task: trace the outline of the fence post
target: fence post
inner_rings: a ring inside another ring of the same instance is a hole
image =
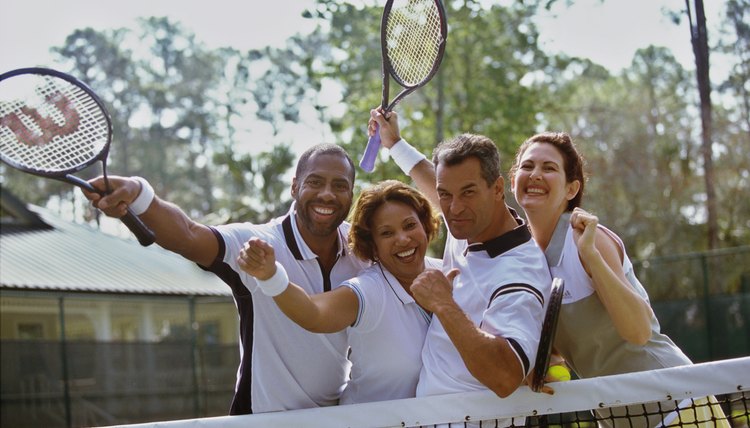
[[[201,417],[200,400],[200,391],[198,371],[198,365],[199,361],[198,356],[197,334],[198,326],[195,313],[195,296],[189,296],[189,316],[190,336],[191,360],[193,391],[193,401],[194,417]]]
[[[58,300],[59,312],[60,331],[62,378],[66,427],[72,428],[72,421],[70,397],[67,351],[65,329],[64,296],[60,296]]]
[[[706,254],[704,251],[700,256],[702,272],[704,301],[704,309],[706,324],[707,350],[708,350],[708,361],[713,361],[714,359],[712,336],[713,329],[712,325],[710,305],[710,291],[709,282],[708,263]]]

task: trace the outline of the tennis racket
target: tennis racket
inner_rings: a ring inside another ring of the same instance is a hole
[[[385,113],[389,112],[405,97],[426,83],[436,74],[443,57],[447,39],[447,26],[444,8],[440,0],[387,0],[381,22],[382,82],[382,99],[381,106]],[[359,166],[368,173],[373,170],[380,144],[379,128],[369,139],[366,148]],[[389,90],[390,76],[404,88],[389,104]]]
[[[111,193],[106,171],[106,162],[113,133],[110,117],[102,101],[89,87],[75,78],[59,71],[43,68],[25,68],[11,71],[0,75],[0,159],[12,167],[27,173],[63,181],[100,194]],[[154,242],[154,234],[130,209],[121,220],[134,233],[141,245],[147,246]],[[86,181],[72,174],[85,168],[97,161],[101,162],[106,191],[102,193]]]
[[[533,391],[539,392],[544,384],[544,380],[546,376],[557,326],[557,322],[561,305],[564,289],[564,281],[559,278],[554,278],[552,283],[550,297],[543,322],[540,341],[538,347],[535,365],[533,371],[532,381],[530,386]]]

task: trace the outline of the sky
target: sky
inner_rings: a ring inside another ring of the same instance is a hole
[[[3,0],[0,26],[0,71],[49,63],[49,47],[62,45],[66,36],[76,29],[90,27],[99,30],[134,26],[138,17],[167,16],[180,22],[210,47],[231,46],[242,50],[270,45],[281,46],[286,38],[294,33],[311,29],[311,21],[301,18],[301,11],[314,4],[314,0],[213,0],[209,1],[181,0],[131,0],[120,2],[96,0]],[[578,0],[570,7],[565,6],[566,0],[558,0],[551,13],[545,13],[539,22],[542,46],[550,52],[561,52],[589,58],[613,71],[618,71],[629,64],[636,49],[652,44],[669,47],[681,63],[692,68],[692,54],[687,21],[677,27],[662,14],[663,7],[673,10],[685,7],[685,0],[604,0]],[[716,23],[719,10],[725,0],[707,0],[706,4],[709,26]],[[261,3],[260,11],[251,8]]]

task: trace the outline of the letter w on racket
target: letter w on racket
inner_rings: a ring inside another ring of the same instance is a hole
[[[28,119],[24,121],[16,112],[12,112],[0,118],[0,125],[8,127],[16,136],[19,141],[29,146],[43,146],[49,144],[55,136],[65,136],[73,133],[78,129],[80,118],[78,113],[70,99],[58,91],[57,93],[48,94],[45,98],[47,105],[55,107],[57,111],[44,115],[36,108],[25,106],[19,110]],[[31,123],[35,126],[30,127]]]

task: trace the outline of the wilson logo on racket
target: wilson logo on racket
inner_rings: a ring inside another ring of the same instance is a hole
[[[14,168],[26,173],[66,182],[90,192],[105,195],[111,192],[107,175],[107,158],[113,134],[110,116],[103,102],[88,86],[71,75],[52,69],[32,67],[13,70],[0,75],[0,150],[0,160]],[[154,234],[129,207],[120,219],[131,230],[142,245],[151,245],[155,240]],[[105,189],[96,188],[86,180],[73,174],[96,163],[100,163]]]
[[[49,94],[44,98],[47,105],[54,106],[57,110],[56,114],[42,115],[38,109],[27,106],[21,107],[20,112],[28,118],[25,122],[17,112],[12,112],[0,118],[0,125],[8,127],[15,135],[20,142],[29,146],[43,146],[49,144],[55,136],[65,136],[73,133],[79,128],[80,117],[72,101],[61,92]],[[32,128],[27,125],[29,119],[35,126]],[[58,123],[61,117],[63,123]]]

